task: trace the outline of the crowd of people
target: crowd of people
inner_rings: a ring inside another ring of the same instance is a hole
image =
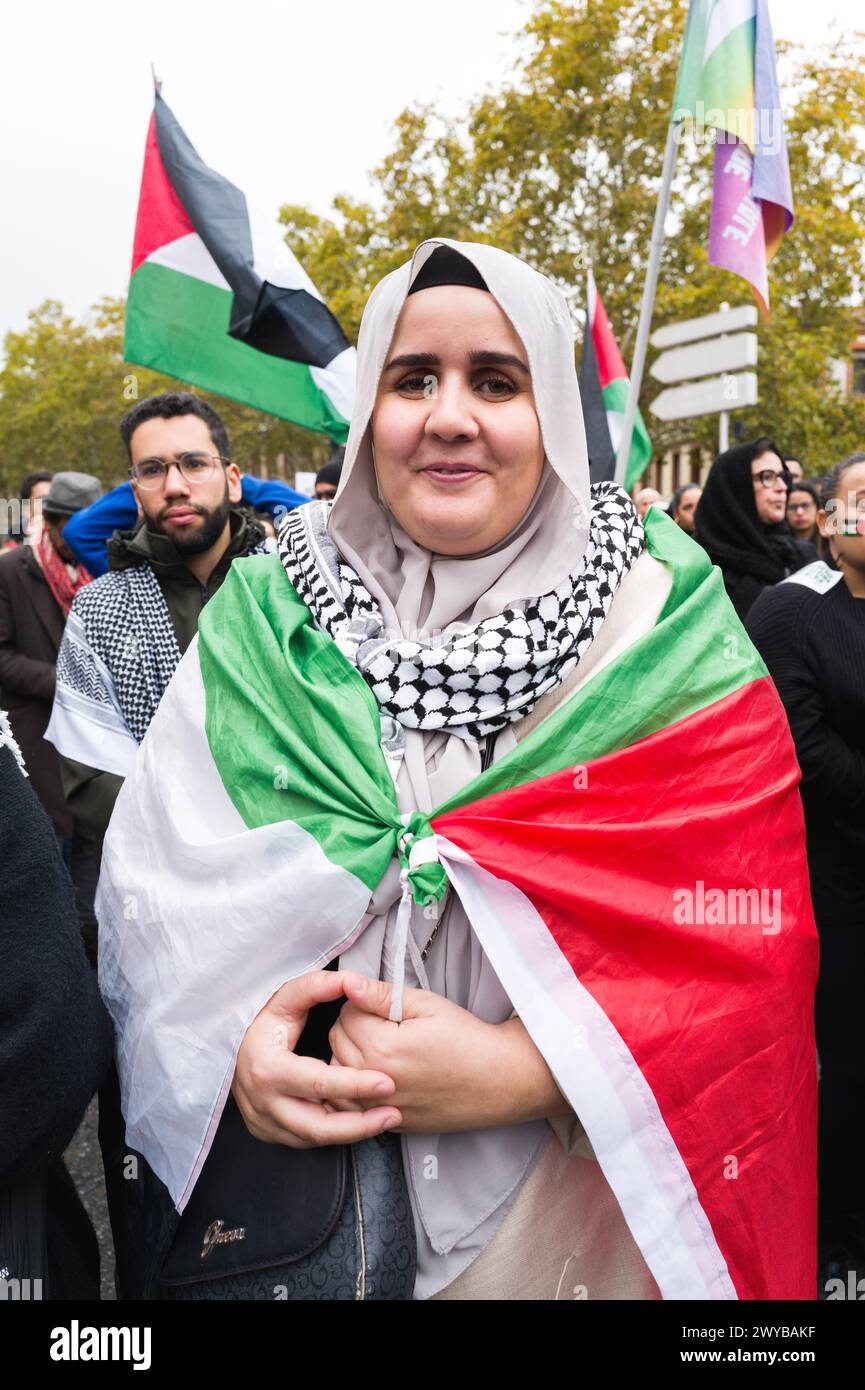
[[[571,1279],[611,1298],[658,1298],[658,1284],[539,1045],[518,1015],[453,890],[406,915],[405,868],[396,854],[355,921],[335,921],[327,949],[311,945],[304,971],[266,977],[216,1098],[212,1156],[188,1187],[202,1201],[234,1167],[248,1165],[252,1203],[287,1147],[307,1176],[309,1201],[290,1229],[268,1214],[283,1257],[259,1253],[216,1220],[209,1244],[248,1254],[209,1279],[187,1274],[188,1222],[179,1216],[158,1134],[134,1184],[126,1180],[130,1102],[143,999],[156,1010],[170,975],[183,982],[191,1016],[200,1011],[185,934],[192,919],[178,900],[159,925],[175,948],[134,972],[123,939],[149,926],[145,880],[117,918],[107,865],[134,833],[134,799],[157,794],[142,779],[160,772],[158,811],[173,830],[165,857],[143,856],[151,875],[175,886],[192,874],[207,912],[265,900],[230,861],[240,831],[262,840],[269,832],[246,805],[223,813],[210,858],[201,858],[203,798],[219,799],[212,772],[178,740],[181,717],[214,741],[244,744],[280,720],[267,691],[248,703],[248,722],[235,727],[224,688],[177,683],[208,613],[207,660],[219,667],[221,626],[249,622],[236,590],[260,573],[270,577],[256,614],[280,652],[285,575],[313,615],[319,640],[348,658],[381,722],[382,743],[404,825],[451,800],[560,709],[610,643],[637,641],[665,609],[664,564],[646,548],[649,514],[663,512],[719,568],[728,598],[779,693],[798,760],[813,905],[822,953],[817,996],[820,1281],[865,1266],[863,1183],[865,1085],[855,1006],[865,973],[865,453],[804,467],[765,437],[721,453],[703,481],[679,486],[668,504],[648,487],[629,500],[608,484],[590,490],[567,316],[551,283],[494,248],[439,243],[376,287],[360,330],[357,403],[348,442],[317,475],[314,502],[283,484],[241,475],[218,412],[193,393],[168,392],[137,402],[119,423],[130,480],[108,491],[81,471],[33,472],[19,486],[30,512],[0,558],[0,807],[5,1075],[0,1118],[0,1191],[11,1215],[41,1212],[42,1246],[25,1252],[18,1275],[39,1272],[51,1298],[99,1297],[98,1247],[61,1155],[96,1090],[121,1298],[556,1298],[563,1256],[580,1247]],[[323,1219],[343,1178],[321,1158],[351,1149],[359,1192],[370,1164],[380,1180],[366,1208],[370,1282],[361,1295],[347,1259],[351,1236]],[[314,681],[345,679],[312,642],[302,664],[278,683],[279,699],[298,701]],[[497,621],[504,630],[503,666],[462,664],[456,638]],[[411,1027],[389,1040],[396,980],[431,1041],[414,1054]],[[219,937],[223,975],[242,992],[250,949]],[[155,1083],[162,1115],[181,1115],[189,1098],[168,1071]],[[593,615],[581,629],[551,601],[564,588]],[[522,633],[535,599],[547,652]],[[315,858],[308,845],[290,867],[302,890]],[[360,726],[330,731],[348,761]],[[420,1180],[431,1153],[439,1157],[439,1184]],[[399,645],[399,659],[388,666],[380,633]],[[609,559],[598,536],[625,536]],[[175,1047],[197,1048],[192,1022]],[[171,774],[182,751],[195,775]],[[334,914],[311,896],[310,913]]]

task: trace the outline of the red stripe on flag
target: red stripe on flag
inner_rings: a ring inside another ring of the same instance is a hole
[[[435,819],[433,825],[491,873],[514,884],[532,901],[577,976],[620,1033],[656,1098],[742,1299],[816,1297],[816,1072],[812,1013],[818,944],[811,908],[797,767],[783,709],[770,679],[761,678],[672,726],[618,752],[496,795]]]
[[[155,117],[151,116],[146,143],[140,195],[135,232],[131,273],[155,250],[195,230],[165,171],[159,151],[155,122]]]
[[[595,304],[595,312],[592,324],[592,333],[599,374],[600,384],[602,390],[612,381],[626,377],[626,369],[617,343],[609,322],[601,296],[596,289]]]

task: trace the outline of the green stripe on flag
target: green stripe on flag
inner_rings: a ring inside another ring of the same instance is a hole
[[[185,382],[241,402],[342,442],[348,437],[348,422],[336,411],[326,394],[316,385],[308,366],[265,354],[229,336],[228,331],[233,294],[229,291],[156,263],[144,261],[132,277],[126,311],[125,360],[174,376]]]
[[[624,484],[626,490],[630,490],[639,481],[652,458],[653,447],[642,416],[638,408],[636,412]],[[619,429],[610,433],[615,447],[621,437],[626,409],[629,383],[627,377],[620,377],[610,382],[602,390],[604,405],[607,412],[621,417]]]
[[[329,859],[352,872],[374,891],[395,851],[397,834],[402,828],[393,782],[380,746],[380,715],[374,695],[331,638],[314,626],[311,614],[290,583],[277,554],[235,561],[219,592],[203,610],[199,622],[199,659],[205,691],[207,738],[214,761],[230,798],[249,829],[289,819],[314,836]]]

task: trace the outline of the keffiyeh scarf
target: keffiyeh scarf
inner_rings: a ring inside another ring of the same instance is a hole
[[[578,569],[554,590],[473,625],[453,625],[440,635],[406,637],[386,631],[380,610],[355,571],[339,555],[326,531],[330,502],[313,503],[288,513],[280,528],[277,547],[287,575],[321,627],[330,634],[369,684],[382,710],[407,729],[447,732],[479,740],[526,716],[542,696],[560,684],[575,667],[602,624],[619,584],[644,547],[643,527],[627,494],[611,482],[593,486],[589,540]]]

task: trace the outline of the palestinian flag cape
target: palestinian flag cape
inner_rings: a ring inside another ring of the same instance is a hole
[[[603,302],[597,291],[591,270],[587,277],[587,316],[583,339],[579,379],[586,429],[592,483],[614,479],[616,458],[622,437],[629,382],[619,348],[609,323]],[[628,491],[638,482],[650,462],[653,449],[639,408],[636,414],[624,485]]]
[[[125,360],[152,368],[344,442],[355,396],[355,351],[308,276],[274,229],[251,226],[245,194],[205,165],[157,91],[146,144],[126,315]]]
[[[811,1299],[816,1281],[816,1071],[812,1008],[817,962],[796,762],[783,708],[708,559],[666,516],[650,511],[645,521],[648,551],[672,571],[672,591],[654,627],[595,673],[511,751],[434,814],[402,821],[380,740],[380,712],[370,689],[297,597],[276,555],[236,561],[168,689],[118,800],[106,841],[99,895],[100,985],[114,1018],[128,1143],[143,1153],[182,1210],[215,1132],[244,1030],[282,982],[329,962],[356,939],[370,895],[396,852],[417,902],[441,897],[449,878],[504,988],[578,1116],[663,1297],[683,1299]]]

